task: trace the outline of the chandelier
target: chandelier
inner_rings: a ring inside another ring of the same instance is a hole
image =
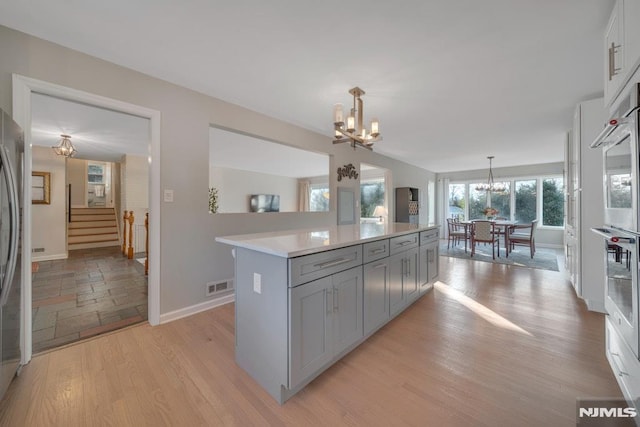
[[[363,113],[363,103],[361,96],[366,93],[357,86],[349,90],[349,93],[353,95],[353,105],[347,118],[345,124],[344,117],[343,104],[336,104],[334,107],[334,121],[335,137],[333,144],[348,142],[355,150],[356,146],[370,150],[372,150],[373,143],[382,139],[379,132],[379,121],[375,118],[371,119],[370,129],[364,128]]]
[[[489,192],[502,193],[506,191],[506,186],[502,183],[495,183],[494,180],[492,170],[492,160],[495,156],[488,156],[489,161],[490,163],[488,181],[485,183],[477,184],[475,188],[476,191],[484,191]]]
[[[59,136],[63,137],[57,145],[51,147],[57,155],[61,155],[67,157],[72,158],[77,152],[76,148],[72,144],[70,140],[71,136],[63,134]]]

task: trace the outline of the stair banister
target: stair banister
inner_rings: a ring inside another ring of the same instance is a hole
[[[127,226],[128,218],[129,214],[127,210],[124,210],[123,223],[122,231],[123,233],[123,237],[122,252],[124,256],[127,256],[127,243],[126,245],[127,239]]]
[[[128,219],[129,221],[129,239],[128,256],[127,254],[128,259],[134,259],[133,236],[134,212],[132,211],[131,211],[130,210]]]

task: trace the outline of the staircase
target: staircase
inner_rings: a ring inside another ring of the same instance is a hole
[[[71,208],[71,221],[68,225],[68,250],[82,249],[115,246],[120,246],[116,214],[114,208]]]

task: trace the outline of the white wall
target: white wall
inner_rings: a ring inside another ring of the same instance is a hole
[[[121,185],[124,189],[121,195],[122,208],[129,211],[134,211],[135,215],[142,217],[148,212],[149,202],[148,178],[149,172],[148,161],[146,157],[127,154],[123,156],[123,160],[120,167],[122,180]]]
[[[361,162],[389,169],[393,175],[393,186],[415,186],[426,192],[428,179],[435,179],[434,173],[364,150],[353,150],[346,144],[336,145],[331,144],[331,134],[321,135],[249,110],[54,44],[0,26],[0,108],[12,113],[11,77],[14,73],[156,110],[161,112],[161,158],[151,160],[160,162],[162,190],[174,190],[174,202],[162,202],[159,218],[161,246],[154,249],[160,251],[160,303],[162,315],[207,301],[205,294],[206,282],[233,278],[234,270],[230,247],[215,242],[215,236],[336,224],[335,197],[330,212],[262,214],[208,214],[209,129],[212,124],[297,147],[330,154],[330,192],[335,195],[338,184],[335,172],[338,167],[351,163],[359,170]],[[354,188],[359,197],[359,180],[343,180],[338,185]],[[421,221],[426,220],[426,209],[421,209]],[[331,105],[326,106],[330,118]]]
[[[32,160],[33,171],[50,172],[50,204],[32,204],[32,249],[44,248],[44,252],[35,252],[32,256],[33,261],[38,261],[67,258],[68,254],[66,248],[66,221],[65,158],[54,153],[52,149],[43,147],[33,147]]]
[[[133,211],[134,221],[133,225],[134,229],[133,234],[134,252],[145,252],[145,232],[144,228],[145,216],[149,211],[149,193],[148,186],[149,166],[147,157],[127,154],[123,157],[120,165],[121,179],[121,188],[125,190],[121,194],[121,205],[123,210]],[[129,227],[127,224],[127,233],[129,233]]]
[[[70,195],[71,199],[71,206],[74,208],[80,208],[87,207],[87,161],[80,159],[68,159],[67,164],[67,181],[71,186],[71,191]]]
[[[211,167],[209,186],[218,188],[218,213],[249,213],[249,196],[255,194],[272,194],[280,196],[280,212],[297,212],[297,179],[287,177],[220,167]]]
[[[113,197],[114,207],[116,214],[118,223],[118,227],[120,231],[120,235],[121,237],[122,223],[122,212],[123,212],[121,196],[122,187],[121,182],[121,163],[113,163],[112,175],[113,191]]]

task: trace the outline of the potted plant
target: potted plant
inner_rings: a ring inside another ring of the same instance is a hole
[[[209,213],[216,213],[218,209],[218,191],[215,187],[211,187],[210,189],[209,187]]]

